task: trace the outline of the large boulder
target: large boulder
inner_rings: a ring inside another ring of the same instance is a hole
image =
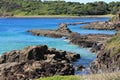
[[[46,45],[40,45],[38,46],[31,46],[27,47],[22,50],[14,50],[10,52],[7,52],[2,55],[0,59],[0,63],[14,62],[20,62],[30,60],[43,60],[44,58],[44,54],[47,52],[48,48]]]
[[[40,45],[36,46],[31,46],[27,47],[22,50],[16,50],[9,52],[4,53],[0,58],[0,79],[3,80],[26,80],[35,79],[37,78],[50,76],[57,75],[74,75],[74,69],[72,65],[71,66],[71,62],[73,62],[80,58],[80,56],[79,54],[75,54],[68,52],[60,50],[60,51],[57,50],[53,48],[49,48],[45,45]]]

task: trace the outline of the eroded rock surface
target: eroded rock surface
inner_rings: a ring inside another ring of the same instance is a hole
[[[62,24],[64,23],[60,24],[58,29],[56,30],[40,30],[42,29],[38,30],[29,30],[27,31],[35,35],[40,36],[52,37],[55,38],[68,37],[72,34],[72,32],[67,26],[67,24]]]
[[[74,54],[69,52],[63,51],[57,51],[56,49],[50,48],[49,48],[45,45],[40,45],[36,46],[31,46],[27,47],[22,50],[16,50],[9,52],[4,53],[0,58],[0,80],[26,80],[35,79],[37,78],[50,76],[57,75],[74,75],[74,69],[72,65],[70,63],[75,61],[80,58],[80,55],[78,54]]]
[[[100,50],[97,55],[97,59],[93,62],[91,64],[91,68],[90,66],[92,73],[99,73],[108,72],[112,72],[119,71],[120,69],[120,32],[119,32],[116,34],[104,44]]]
[[[70,41],[71,43],[79,45],[79,46],[87,48],[91,48],[91,47],[95,49],[96,47],[96,50],[98,46],[102,46],[99,44],[101,44],[105,43],[108,39],[112,37],[111,35],[99,34],[91,34],[85,35],[75,34],[71,36]],[[99,49],[99,48],[98,47],[98,49]],[[94,53],[94,50],[93,51]]]

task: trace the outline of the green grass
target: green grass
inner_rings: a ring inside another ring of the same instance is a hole
[[[107,43],[105,47],[105,51],[107,51],[105,52],[110,51],[111,54],[110,55],[111,57],[115,55],[120,53],[120,32],[119,32],[109,40],[108,39]]]
[[[79,80],[80,78],[80,76],[52,76],[54,77],[50,77],[38,79],[36,80]]]
[[[44,78],[36,79],[37,80],[120,80],[120,71],[118,72],[110,73],[106,73],[102,74],[104,73],[100,74],[94,74],[83,76],[56,76]]]

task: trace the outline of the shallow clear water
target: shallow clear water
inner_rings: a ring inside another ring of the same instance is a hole
[[[28,30],[33,29],[57,29],[59,24],[61,23],[68,22],[68,23],[73,22],[87,22],[102,21],[106,21],[110,19],[108,18],[66,18],[62,19],[56,18],[0,18],[0,53],[2,54],[4,52],[12,50],[21,49],[25,47],[26,46],[37,45],[41,44],[45,44],[52,48],[56,48],[58,50],[64,50],[72,52],[79,53],[81,55],[81,59],[74,63],[76,64],[74,65],[78,64],[82,64],[87,67],[89,66],[90,62],[94,60],[96,56],[90,52],[89,53],[89,49],[83,48],[78,47],[77,45],[73,45],[69,43],[69,42],[62,39],[57,39],[53,38],[43,37],[34,36],[29,33],[25,32]],[[82,34],[94,34],[98,33],[103,34],[113,34],[117,31],[111,30],[91,30],[83,29],[79,28],[83,25],[77,25],[73,26],[69,26],[69,27],[72,31],[81,33]],[[80,73],[83,74],[87,74],[84,72],[85,73],[80,72],[76,72],[76,74]]]

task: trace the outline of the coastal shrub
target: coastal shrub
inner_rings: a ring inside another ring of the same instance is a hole
[[[65,2],[64,0],[62,1],[49,1],[33,0],[0,0],[0,11],[2,11],[2,15],[4,15],[4,13],[12,13],[16,15],[20,15],[19,14],[18,12],[22,13],[24,17],[24,13],[26,15],[73,15],[77,16],[86,15],[101,15],[110,14],[114,14],[119,11],[120,7],[120,2],[116,2],[106,3],[102,1],[90,3],[85,3],[87,4],[76,2]]]

